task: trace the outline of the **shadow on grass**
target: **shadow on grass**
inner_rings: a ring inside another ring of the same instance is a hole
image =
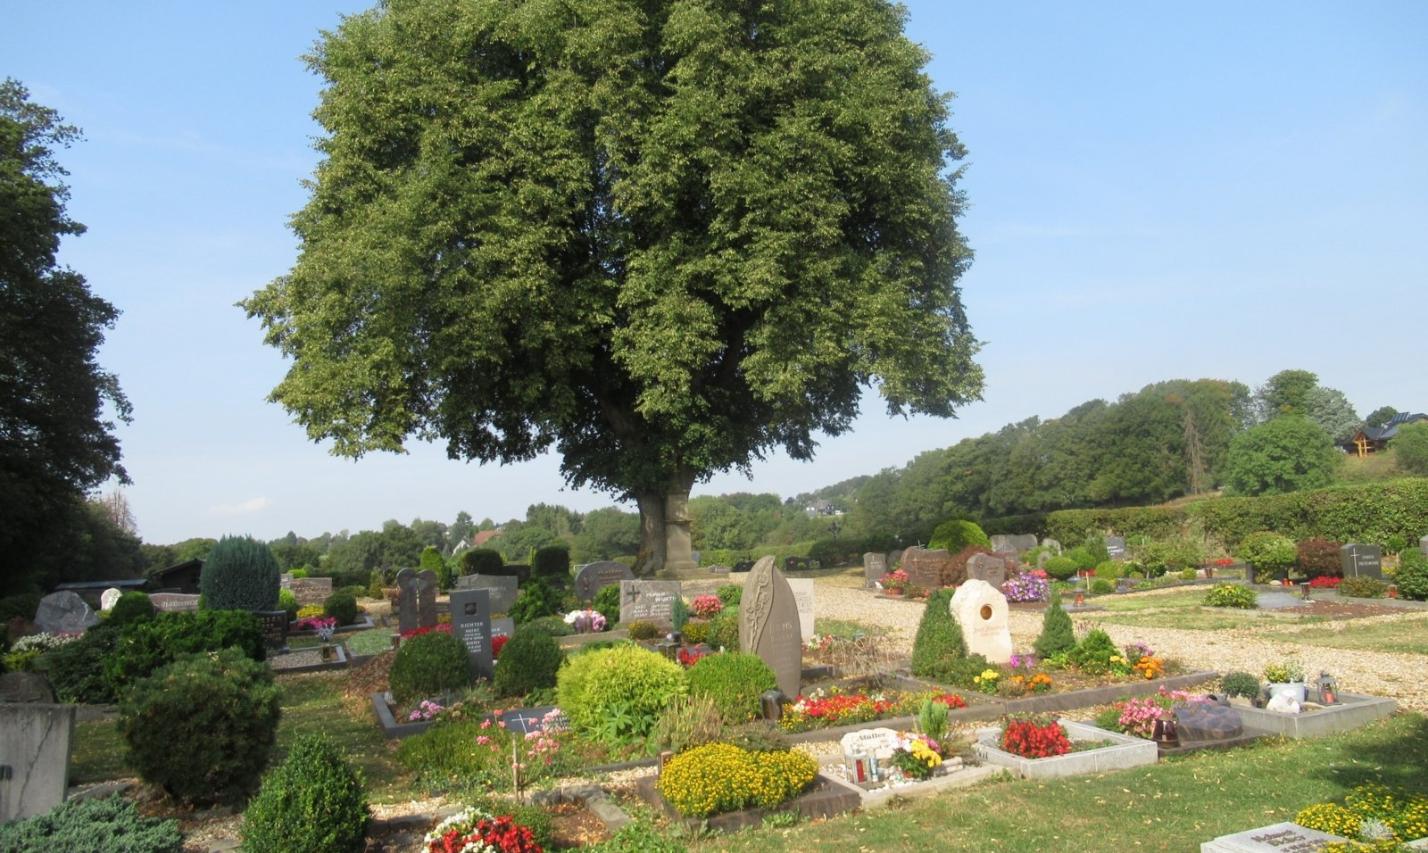
[[[1369,783],[1379,783],[1414,793],[1428,795],[1428,717],[1414,714],[1400,717],[1404,725],[1394,726],[1378,726],[1364,730],[1352,740],[1336,739],[1337,759],[1304,769],[1317,777],[1347,788]]]

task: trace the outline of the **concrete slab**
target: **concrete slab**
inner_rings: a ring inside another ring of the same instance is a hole
[[[1025,778],[1057,778],[1106,772],[1153,764],[1158,760],[1158,748],[1152,741],[1103,730],[1096,727],[1062,718],[1060,722],[1072,741],[1109,741],[1108,746],[1047,758],[1028,759],[1004,751],[997,746],[1001,728],[979,729],[973,750],[983,762],[1009,769],[1013,774]]]

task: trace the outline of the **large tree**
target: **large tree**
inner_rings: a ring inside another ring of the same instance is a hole
[[[271,397],[292,411],[314,440],[331,439],[337,455],[401,450],[408,437],[445,440],[451,458],[510,462],[558,449],[567,480],[635,499],[642,515],[642,570],[688,562],[687,496],[692,484],[728,468],[744,470],[775,448],[808,460],[818,433],[837,434],[851,427],[863,388],[875,385],[890,412],[947,416],[980,393],[982,378],[956,281],[971,257],[955,223],[964,203],[956,184],[963,148],[948,125],[948,96],[936,93],[923,69],[928,55],[903,35],[904,11],[885,0],[786,0],[770,3],[631,0],[389,1],[325,34],[309,61],[327,84],[315,114],[325,131],[310,202],[292,220],[302,248],[294,268],[243,303],[293,364]]]
[[[128,483],[107,409],[127,422],[130,409],[115,377],[100,367],[95,354],[119,314],[111,304],[91,293],[83,276],[56,261],[61,239],[85,230],[65,212],[69,193],[53,151],[78,139],[78,129],[62,123],[56,111],[30,101],[28,91],[15,80],[0,81],[0,559],[7,585],[19,586],[25,577],[42,585],[88,569],[68,552],[67,537],[72,531],[92,526],[91,510],[83,496],[112,477]]]

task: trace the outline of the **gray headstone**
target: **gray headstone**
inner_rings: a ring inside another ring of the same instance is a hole
[[[1063,545],[1057,540],[1049,537],[1043,539],[1041,543],[1041,547],[1054,551],[1056,555],[1060,555],[1063,550]]]
[[[1351,543],[1341,546],[1340,551],[1343,577],[1365,576],[1382,579],[1382,549],[1377,545]]]
[[[513,619],[508,617],[492,618],[491,629],[491,633],[492,637],[503,636],[510,637],[514,635],[516,627]]]
[[[1104,542],[1106,547],[1112,560],[1123,560],[1126,555],[1126,541],[1123,537],[1117,536],[1104,536]]]
[[[56,697],[48,679],[43,674],[36,672],[8,672],[0,675],[0,703],[55,703]]]
[[[772,557],[766,556],[756,562],[743,588],[740,610],[740,647],[744,652],[757,654],[774,672],[779,689],[788,697],[795,697],[801,692],[802,644],[797,606],[793,591],[781,572],[777,570]]]
[[[464,590],[485,589],[490,593],[490,605],[492,612],[507,613],[515,602],[518,592],[517,578],[513,576],[502,576],[474,574],[459,577],[456,588]]]
[[[1055,555],[1050,551],[1042,551],[1037,557],[1036,564],[1036,568],[1044,570],[1047,564]]]
[[[285,649],[287,645],[289,622],[287,611],[283,610],[275,611],[256,611],[254,615],[258,617],[266,649],[274,651]]]
[[[439,587],[439,582],[434,571],[430,570],[423,570],[417,574],[418,587],[417,614],[418,624],[422,627],[431,627],[437,623],[437,614],[436,599]]]
[[[117,588],[112,587],[103,591],[100,598],[101,606],[101,610],[106,612],[113,609],[118,600],[122,596],[122,592]]]
[[[622,581],[636,579],[629,566],[615,561],[597,561],[580,566],[576,572],[574,583],[576,595],[583,601],[592,600],[599,590],[611,584],[618,584]]]
[[[152,593],[150,597],[150,601],[157,611],[168,612],[194,612],[198,610],[199,595],[179,593]]]
[[[786,579],[794,595],[798,614],[801,638],[806,642],[814,635],[815,627],[815,601],[814,580],[806,579]]]
[[[1291,822],[1284,822],[1229,835],[1222,836],[1200,845],[1201,853],[1292,853],[1309,853],[1320,850],[1328,844],[1348,842],[1346,838],[1307,828]]]
[[[485,589],[452,590],[450,597],[453,633],[467,648],[473,672],[480,677],[489,678],[493,673],[491,601],[489,590]]]
[[[404,567],[397,573],[395,581],[399,590],[398,608],[399,630],[404,632],[416,629],[418,625],[418,605],[419,591],[421,585],[416,572]]]
[[[967,578],[982,580],[995,587],[1000,588],[1007,578],[1006,559],[998,554],[974,554],[967,562],[966,570]]]
[[[0,704],[0,755],[7,772],[0,777],[0,823],[46,813],[63,802],[68,788],[68,769],[76,706],[48,704]]]
[[[634,621],[648,621],[667,628],[672,626],[674,603],[681,595],[681,585],[679,581],[637,580],[623,580],[621,584],[620,622],[627,625]]]
[[[888,571],[892,571],[898,568],[903,558],[904,549],[896,549],[887,553],[887,559],[886,566]]]
[[[942,586],[945,579],[954,586],[958,579],[950,576],[954,560],[952,555],[945,549],[926,549],[919,547],[911,547],[903,551],[901,568],[907,573],[909,584],[923,590],[933,590]]]
[[[865,588],[873,588],[875,582],[889,571],[889,564],[885,554],[869,552],[863,555],[863,562],[865,574]]]
[[[281,587],[290,590],[299,605],[324,604],[333,593],[333,582],[330,577],[290,578],[280,583]]]
[[[1037,537],[1031,534],[1009,535],[1002,534],[990,536],[990,546],[992,551],[999,553],[1020,554],[1037,547]]]
[[[88,604],[75,592],[66,590],[49,594],[41,599],[33,621],[41,631],[52,634],[65,633],[79,633],[98,624],[99,620]]]

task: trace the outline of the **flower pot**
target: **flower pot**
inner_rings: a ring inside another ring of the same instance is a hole
[[[1268,684],[1269,698],[1272,699],[1280,695],[1285,695],[1302,705],[1306,700],[1306,684],[1302,682],[1293,682],[1291,683],[1272,683]]]
[[[900,589],[884,589],[884,594],[888,596],[895,597],[900,597],[904,594],[904,590]]]
[[[335,660],[336,655],[335,648],[330,645],[323,645],[321,648],[321,657],[324,662]]]
[[[1386,592],[1388,598],[1393,599],[1398,598],[1398,589],[1396,585],[1388,585]]]

